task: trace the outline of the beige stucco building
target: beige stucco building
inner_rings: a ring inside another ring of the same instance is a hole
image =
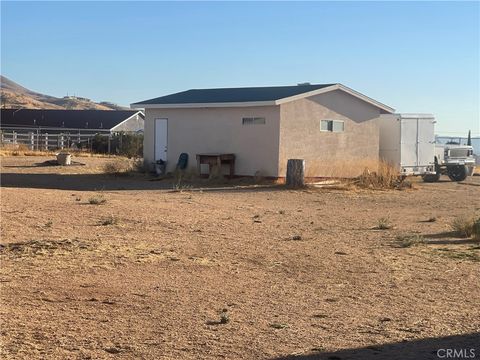
[[[208,153],[235,154],[235,174],[242,176],[260,175],[270,177],[285,177],[287,159],[294,158],[305,159],[307,176],[317,177],[328,176],[350,176],[351,165],[379,159],[379,132],[378,119],[381,114],[393,113],[393,109],[340,84],[311,85],[307,84],[296,86],[191,90],[133,104],[132,108],[145,108],[144,145],[144,162],[151,166],[159,159],[167,162],[167,172],[174,170],[181,152],[189,155],[188,169],[197,170],[196,155]]]

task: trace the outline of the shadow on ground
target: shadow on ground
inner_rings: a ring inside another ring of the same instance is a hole
[[[324,352],[319,349],[313,349],[309,354],[291,355],[275,358],[271,360],[368,360],[372,359],[381,360],[428,360],[451,359],[480,359],[480,333],[468,334],[444,337],[422,339],[418,340],[369,346],[360,348],[347,349],[331,352]]]
[[[475,244],[479,242],[478,240],[467,238],[461,238],[457,232],[453,231],[448,231],[432,234],[425,234],[424,236],[428,244],[445,245],[449,244],[454,245]]]
[[[238,182],[237,180],[227,181],[217,184],[208,182],[195,184],[185,183],[176,186],[173,179],[160,180],[144,175],[120,176],[111,176],[103,174],[57,174],[27,173],[1,173],[1,187],[51,189],[81,191],[116,190],[160,190],[191,191],[218,192],[228,191],[237,192],[247,192],[276,191],[286,189],[280,185],[256,185]]]

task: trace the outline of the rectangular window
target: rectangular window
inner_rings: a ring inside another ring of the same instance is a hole
[[[321,120],[320,129],[321,131],[330,132],[344,132],[344,121],[334,120]]]
[[[244,117],[246,118],[242,118],[242,124],[245,125],[263,125],[266,123],[266,119],[263,117]]]
[[[331,131],[332,121],[326,120],[321,120],[321,131]]]

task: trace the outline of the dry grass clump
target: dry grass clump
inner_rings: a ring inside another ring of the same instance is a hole
[[[398,179],[398,172],[392,167],[386,164],[382,163],[378,165],[377,171],[373,171],[367,168],[363,172],[356,180],[356,184],[361,187],[368,188],[374,188],[389,189],[395,187]]]
[[[104,204],[108,201],[106,199],[103,195],[99,194],[101,195],[96,195],[89,198],[88,200],[89,204],[95,205],[99,205]]]
[[[49,240],[32,240],[24,242],[12,243],[7,244],[0,248],[8,257],[30,257],[54,254],[59,251],[63,252],[67,251],[70,252],[87,249],[91,248],[91,244],[77,239]]]
[[[442,256],[457,260],[464,260],[469,261],[480,262],[480,255],[476,250],[480,249],[478,247],[473,247],[469,249],[466,249],[466,251],[461,251],[454,249],[456,250],[449,248],[442,248],[436,249],[437,253]]]
[[[454,219],[451,224],[452,229],[456,232],[459,236],[467,238],[472,237],[476,240],[480,240],[480,217],[476,218],[476,217],[461,216]]]
[[[124,159],[116,159],[108,162],[103,165],[103,172],[109,175],[116,176],[127,176],[129,175],[135,170],[134,165],[131,161],[128,161]]]
[[[0,157],[9,156],[40,156],[52,155],[56,154],[52,151],[30,150],[28,146],[24,144],[9,144],[3,145],[0,149]]]
[[[383,218],[379,218],[377,222],[377,226],[374,228],[377,230],[387,230],[392,228],[393,226],[390,221],[389,218],[385,217],[381,217]]]
[[[401,235],[397,236],[396,240],[399,242],[400,246],[405,248],[419,245],[425,243],[425,240],[423,236],[418,234],[404,234],[406,235]]]
[[[376,171],[372,171],[369,169],[365,169],[363,173],[358,177],[354,181],[355,185],[361,188],[374,189],[405,189],[412,188],[413,184],[399,175],[397,170],[393,167],[381,161],[378,166]]]
[[[145,164],[143,159],[142,158],[138,158],[133,160],[132,161],[132,167],[133,171],[140,173],[146,173],[148,170],[146,165]]]
[[[325,178],[355,178],[361,175],[365,169],[377,169],[379,163],[378,159],[335,159],[333,154],[331,160],[310,160],[306,159],[305,170],[305,177],[310,178],[316,178],[320,177]]]
[[[223,309],[221,313],[220,314],[220,323],[223,324],[227,324],[230,320],[229,314],[227,313],[228,309]]]
[[[144,165],[143,159],[135,159],[117,158],[104,164],[103,168],[103,172],[109,175],[116,176],[127,176],[132,175],[135,173],[145,173],[146,169]]]
[[[306,177],[315,178],[321,177],[328,178],[353,179],[348,183],[353,187],[369,189],[404,189],[413,188],[413,184],[409,181],[400,176],[398,170],[386,162],[375,159],[353,159],[349,160],[343,159],[341,160],[321,161],[316,161],[306,162]]]
[[[13,156],[55,156],[59,150],[31,150],[28,145],[22,144],[8,144],[0,146],[0,157]],[[79,157],[87,157],[106,158],[111,157],[114,155],[104,154],[98,154],[87,151],[82,150],[64,149],[63,151],[68,151],[72,156]]]
[[[117,218],[112,215],[109,216],[100,221],[100,225],[105,226],[111,225],[115,225],[118,224],[118,218]]]
[[[289,327],[289,325],[285,323],[273,323],[269,325],[271,326],[270,327],[274,328],[275,329],[284,329]]]

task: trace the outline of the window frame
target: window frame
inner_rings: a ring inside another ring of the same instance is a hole
[[[322,119],[321,121],[320,119],[320,131],[326,133],[341,133],[345,132],[345,121],[343,120],[326,119]],[[340,131],[335,131],[334,128],[334,123],[341,123],[342,125],[342,130]],[[325,122],[327,122],[327,128],[326,130],[322,129],[322,124]]]
[[[265,125],[266,123],[266,118],[261,116],[248,116],[246,117],[242,117],[242,126],[248,126],[261,125]]]

